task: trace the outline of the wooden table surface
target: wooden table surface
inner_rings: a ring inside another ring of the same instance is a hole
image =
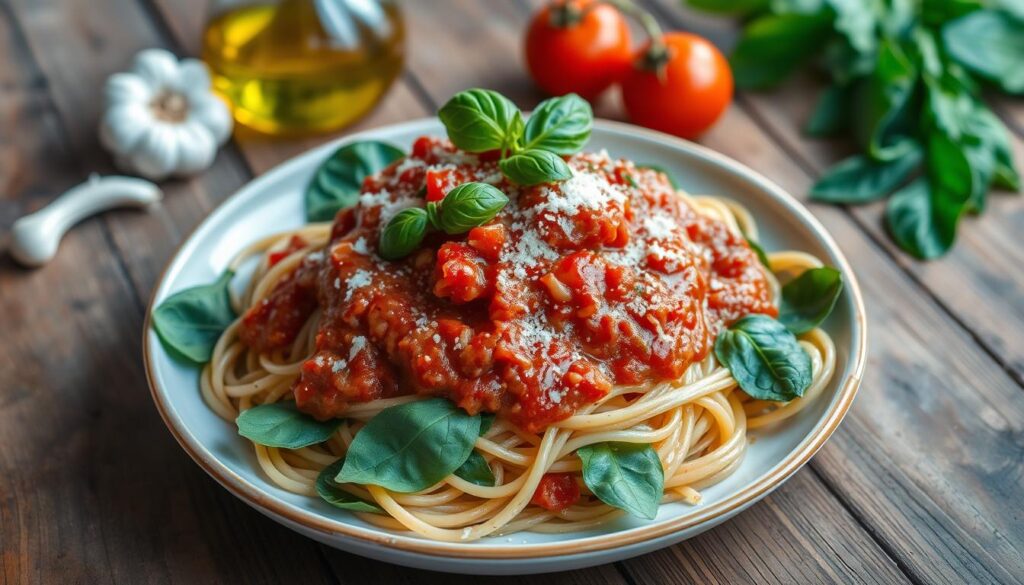
[[[918,263],[894,248],[882,229],[878,204],[852,210],[811,204],[811,209],[839,241],[861,279],[870,320],[869,363],[859,398],[838,432],[810,464],[772,495],[728,523],[680,545],[614,565],[531,578],[534,583],[843,582],[1024,583],[1024,218],[1021,197],[995,196],[983,217],[964,220],[955,250],[940,262]],[[117,211],[87,221],[70,233],[54,262],[37,271],[20,270],[6,255],[0,259],[0,581],[10,583],[176,582],[181,583],[474,583],[479,579],[403,569],[329,549],[269,521],[218,487],[176,444],[151,405],[141,361],[140,339],[146,302],[160,270],[182,239],[211,209],[252,177],[331,136],[281,142],[239,131],[211,169],[194,180],[168,182],[164,204],[151,212]],[[103,81],[141,48],[164,46],[182,55],[196,55],[204,3],[180,0],[0,0],[0,230],[93,172],[114,171],[96,139]],[[527,109],[541,98],[525,77],[520,54],[520,33],[537,0],[419,0],[404,2],[410,33],[406,70],[379,108],[349,131],[430,115],[454,92],[472,86],[496,88]],[[849,144],[805,139],[798,130],[820,85],[803,77],[770,94],[742,94],[702,143],[755,168],[802,199],[821,170],[849,151]],[[674,0],[664,0],[653,8],[666,27],[696,30],[725,47],[736,37],[732,23],[687,12]],[[1014,134],[1018,163],[1023,169],[1024,101],[1002,100],[995,106]],[[598,107],[598,116],[620,117],[614,97]]]

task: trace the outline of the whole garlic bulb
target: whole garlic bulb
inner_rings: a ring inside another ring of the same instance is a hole
[[[141,52],[135,57],[131,71],[115,74],[108,79],[105,89],[106,107],[100,129],[100,140],[115,156],[115,161],[121,168],[157,181],[170,176],[190,176],[208,168],[212,163],[218,149],[230,136],[232,125],[231,115],[225,103],[211,92],[211,81],[206,65],[195,59],[178,60],[172,53],[160,49],[148,49]]]

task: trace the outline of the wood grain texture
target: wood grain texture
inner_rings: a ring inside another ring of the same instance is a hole
[[[951,262],[918,265],[899,256],[870,221],[878,211],[812,207],[848,253],[866,290],[871,328],[869,373],[850,418],[812,464],[772,496],[724,525],[676,547],[612,566],[529,578],[539,583],[838,582],[1020,582],[1024,577],[1024,487],[1024,406],[1020,402],[1021,300],[1020,246],[1012,231],[986,229],[994,214],[1003,226],[1020,227],[1018,200],[998,197],[989,213],[967,228]],[[149,582],[470,583],[481,579],[403,569],[328,549],[278,526],[238,502],[201,472],[174,443],[150,405],[137,350],[143,303],[175,246],[209,210],[249,178],[332,136],[282,142],[240,131],[213,168],[195,180],[168,183],[166,203],[150,214],[115,212],[87,222],[70,234],[56,261],[42,270],[26,273],[0,258],[0,309],[6,317],[0,353],[0,442],[19,447],[0,450],[0,582]],[[0,0],[0,228],[82,178],[87,170],[112,170],[95,139],[101,82],[142,47],[159,46],[194,55],[206,3],[200,0]],[[411,31],[408,69],[377,110],[347,132],[427,115],[455,91],[477,85],[499,89],[527,108],[541,99],[523,75],[519,42],[523,24],[536,1],[433,0],[405,3]],[[808,143],[794,132],[813,84],[803,83],[776,94],[744,97],[702,142],[758,169],[800,197],[823,166],[843,153],[843,144]],[[665,0],[661,16],[727,45],[735,30],[729,21],[684,13],[674,1]],[[1001,100],[998,109],[1020,134],[1024,121],[1019,101]],[[622,117],[613,93],[595,109],[602,117]]]

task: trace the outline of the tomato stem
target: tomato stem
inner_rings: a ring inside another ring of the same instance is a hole
[[[556,28],[568,28],[579,23],[585,14],[587,9],[582,10],[572,2],[568,0],[562,0],[551,3],[549,15],[549,24]]]
[[[641,59],[640,66],[646,68],[654,70],[660,70],[662,65],[667,61],[667,50],[663,40],[663,32],[658,22],[650,12],[640,7],[632,0],[601,0],[589,6],[583,11],[599,3],[603,3],[612,6],[624,14],[634,19],[642,27],[650,42],[649,46]]]

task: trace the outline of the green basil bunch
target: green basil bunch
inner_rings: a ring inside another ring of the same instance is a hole
[[[981,99],[979,80],[1010,94],[1024,94],[1024,3],[1012,0],[686,0],[696,7],[750,18],[730,60],[738,87],[758,89],[775,85],[814,56],[831,79],[806,126],[807,133],[818,136],[847,133],[857,140],[863,152],[836,164],[812,187],[811,198],[835,204],[861,204],[889,197],[885,216],[889,232],[902,249],[923,260],[944,255],[954,243],[958,222],[965,213],[976,214],[984,211],[986,195],[992,186],[1018,192],[1022,182],[1013,161],[1007,129]]]
[[[419,247],[426,234],[433,229],[439,229],[450,235],[462,234],[491,220],[508,202],[508,197],[496,187],[485,183],[471,182],[456,186],[441,202],[428,202],[425,208],[407,208],[396,214],[381,231],[379,253],[384,259],[395,260],[406,256]]]
[[[572,176],[571,170],[561,157],[579,152],[588,140],[592,129],[593,115],[589,103],[574,93],[541,102],[525,124],[520,110],[509,100],[497,92],[483,89],[470,89],[457,94],[439,110],[438,116],[446,128],[450,140],[458,147],[468,152],[476,153],[497,150],[501,151],[500,170],[506,177],[517,184],[526,186],[565,180]]]

